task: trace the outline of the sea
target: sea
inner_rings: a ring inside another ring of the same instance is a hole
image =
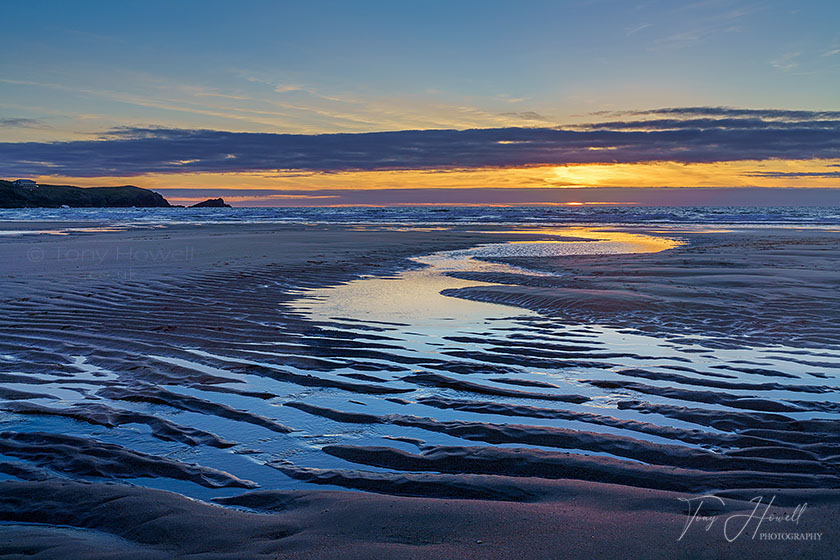
[[[583,205],[579,206],[511,206],[333,207],[266,208],[140,208],[0,209],[0,221],[92,221],[116,224],[203,223],[228,222],[306,223],[325,223],[346,224],[350,223],[454,224],[531,224],[544,225],[563,224],[584,225],[657,224],[800,225],[825,226],[840,225],[840,207],[661,207]]]

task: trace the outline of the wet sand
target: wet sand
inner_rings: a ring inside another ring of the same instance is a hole
[[[512,306],[487,306],[498,315],[448,329],[452,316],[428,325],[395,322],[387,317],[325,317],[313,312],[324,289],[371,275],[398,283],[392,306],[399,306],[400,270],[419,268],[409,257],[515,240],[556,239],[557,232],[528,233],[461,226],[447,230],[425,230],[253,224],[206,225],[96,232],[93,224],[67,235],[0,235],[0,474],[0,551],[10,557],[211,557],[370,558],[710,557],[833,557],[840,509],[840,434],[837,373],[840,363],[840,232],[786,229],[648,232],[685,241],[674,249],[646,254],[548,257],[478,256],[512,268],[448,272],[461,286],[444,290],[448,297]],[[730,544],[719,527],[733,514],[752,511],[756,495],[788,512],[807,501],[800,524],[771,530],[822,534],[819,542],[758,541],[745,534]],[[698,522],[678,541],[688,517],[685,499],[709,493],[725,497],[716,525],[704,532]],[[62,224],[8,224],[5,230],[61,231]]]
[[[716,348],[749,344],[791,344],[814,347],[840,345],[840,324],[830,318],[840,316],[840,300],[837,296],[840,258],[840,232],[829,229],[764,228],[685,233],[675,228],[662,231],[684,236],[691,243],[676,250],[609,257],[581,256],[563,259],[506,258],[504,262],[525,267],[536,265],[541,269],[563,277],[549,280],[536,278],[500,277],[478,273],[453,274],[459,277],[507,285],[451,291],[449,295],[521,306],[570,322],[598,323],[669,335],[711,337]]]
[[[0,484],[0,517],[8,523],[0,526],[0,543],[5,557],[18,558],[348,558],[495,558],[506,559],[529,558],[804,558],[827,559],[836,557],[837,502],[825,503],[825,494],[813,495],[795,531],[822,532],[821,542],[764,541],[751,538],[764,506],[736,539],[755,506],[742,500],[726,499],[724,505],[705,505],[718,519],[707,532],[708,521],[696,520],[686,531],[685,495],[653,490],[642,491],[621,486],[565,481],[550,483],[527,480],[546,493],[544,502],[528,504],[492,501],[383,496],[348,492],[255,492],[220,501],[226,508],[189,500],[174,493],[116,484],[65,482],[7,482]],[[765,519],[791,514],[800,497],[770,509]],[[763,521],[764,530],[789,530],[788,523]],[[729,539],[725,537],[722,525],[730,516]],[[248,507],[248,512],[230,506]]]

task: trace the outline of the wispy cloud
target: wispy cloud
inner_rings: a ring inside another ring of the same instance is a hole
[[[791,71],[797,69],[799,66],[799,58],[802,54],[799,52],[789,52],[783,54],[776,58],[770,61],[770,65],[778,69],[785,71]]]
[[[305,133],[395,130],[411,128],[458,128],[508,126],[522,119],[470,104],[443,103],[439,99],[357,96],[341,93],[324,92],[295,82],[277,82],[265,77],[256,77],[244,74],[238,76],[242,79],[265,86],[264,90],[244,92],[233,89],[226,91],[173,81],[163,77],[139,73],[128,73],[123,81],[140,85],[128,91],[106,88],[71,85],[54,82],[0,78],[2,84],[50,89],[80,96],[101,99],[178,114],[182,123],[211,122],[217,127],[265,131],[291,131]],[[526,99],[503,95],[484,99],[488,106],[520,103]]]
[[[287,84],[279,84],[274,87],[274,91],[278,93],[283,93],[295,91],[300,91],[305,89],[303,85]]]
[[[507,112],[501,113],[503,116],[518,119],[539,121],[548,122],[552,120],[545,116],[533,111],[524,111],[520,112]]]
[[[679,17],[679,21],[684,21],[684,28],[655,40],[653,50],[681,49],[695,46],[721,34],[728,33],[737,33],[742,31],[741,21],[763,8],[759,5],[750,5],[733,7],[733,3],[727,0],[711,0],[686,4],[678,4],[673,10]]]
[[[0,127],[15,128],[44,128],[48,125],[43,121],[39,119],[27,118],[0,118]]]
[[[653,26],[649,23],[643,23],[638,25],[630,27],[625,28],[625,37],[629,37],[639,32]]]
[[[824,119],[840,119],[840,111],[822,111],[779,109],[756,109],[717,106],[713,107],[675,107],[641,110],[605,111],[599,111],[590,113],[594,116],[632,116],[669,115],[681,117],[711,116],[715,117],[722,116],[738,118],[753,117],[761,119],[774,120],[802,121]]]

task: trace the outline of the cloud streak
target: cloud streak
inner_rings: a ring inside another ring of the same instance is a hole
[[[840,171],[836,172],[832,171],[828,172],[793,172],[771,171],[767,172],[757,171],[743,175],[750,177],[781,178],[779,179],[788,178],[840,178]]]
[[[460,169],[596,163],[636,163],[662,161],[685,163],[703,163],[744,160],[837,158],[840,153],[840,112],[822,111],[759,110],[708,107],[626,112],[634,118],[565,128],[491,128],[460,130],[410,130],[383,132],[304,135],[154,128],[119,128],[93,140],[45,143],[0,143],[0,175],[132,176],[150,173],[288,171],[327,172],[426,169]],[[650,115],[669,117],[645,120],[637,117]]]
[[[0,127],[13,128],[43,128],[46,126],[43,120],[30,118],[0,118]]]
[[[615,111],[603,111],[593,112],[592,115],[635,116],[658,115],[671,115],[680,117],[699,116],[705,116],[718,117],[722,116],[735,118],[752,117],[764,119],[801,120],[834,119],[840,119],[840,111],[822,111],[775,109],[748,109],[717,106],[718,107],[678,107],[643,110]]]

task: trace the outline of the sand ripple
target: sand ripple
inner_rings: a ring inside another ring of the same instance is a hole
[[[306,288],[344,283],[371,265],[361,260],[321,261],[303,266],[234,267],[213,274],[195,271],[148,282],[106,282],[80,290],[65,282],[43,280],[31,296],[0,301],[0,406],[4,431],[0,435],[0,473],[28,481],[56,477],[84,480],[132,479],[205,499],[220,488],[297,488],[315,484],[393,494],[523,501],[539,500],[540,480],[574,479],[689,492],[766,487],[796,489],[840,487],[840,438],[837,372],[840,368],[840,326],[826,318],[840,316],[840,252],[834,238],[803,243],[781,236],[768,241],[753,238],[716,243],[706,240],[661,254],[578,258],[538,263],[553,276],[459,272],[453,276],[495,284],[448,290],[450,296],[518,306],[544,314],[522,316],[512,307],[492,318],[434,333],[411,324],[352,317],[318,320],[301,313],[292,302]],[[534,259],[518,257],[507,262],[535,267]]]

